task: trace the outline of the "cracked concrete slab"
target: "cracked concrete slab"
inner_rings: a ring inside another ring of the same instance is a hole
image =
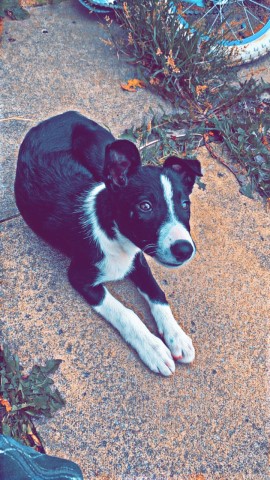
[[[202,191],[196,185],[192,198],[192,230],[198,249],[195,259],[183,269],[169,271],[149,260],[155,276],[164,289],[177,319],[193,339],[197,354],[195,362],[188,366],[177,366],[175,375],[170,378],[161,377],[150,372],[114,330],[85,303],[69,285],[66,275],[68,260],[34,235],[19,216],[2,223],[4,278],[3,286],[4,304],[1,338],[18,356],[27,369],[52,357],[64,360],[54,377],[55,383],[66,399],[66,406],[51,419],[35,422],[47,452],[79,463],[85,479],[147,479],[212,480],[266,480],[268,476],[269,392],[267,383],[269,318],[269,261],[270,223],[262,204],[239,195],[236,179],[202,149],[198,153],[203,166],[206,190]],[[116,135],[125,128],[141,122],[149,106],[157,108],[161,100],[144,90],[134,94],[124,93],[119,87],[120,82],[134,75],[133,69],[117,59],[99,39],[102,32],[95,18],[90,18],[73,0],[54,7],[48,6],[32,10],[30,19],[23,22],[6,22],[3,46],[3,65],[2,116],[8,120],[0,123],[3,136],[1,151],[4,185],[2,219],[17,214],[13,196],[13,182],[19,145],[28,129],[38,121],[66,109],[75,109],[110,126]],[[127,280],[109,285],[110,291],[127,306],[133,308],[153,332],[157,333],[148,308],[133,286]]]

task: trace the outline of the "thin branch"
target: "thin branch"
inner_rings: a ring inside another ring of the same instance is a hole
[[[148,143],[149,144],[144,144],[144,145],[139,147],[139,150],[143,150],[143,149],[153,145],[154,144],[155,144],[161,141],[160,139],[155,139],[157,140],[154,140]]]
[[[224,161],[222,157],[215,152],[209,142],[209,138],[207,133],[203,134],[203,136],[205,146],[211,155],[211,156],[217,160],[229,170],[235,177],[240,185],[241,185],[237,176],[234,170]]]
[[[15,214],[11,216],[0,220],[0,223],[5,223],[3,222],[9,221],[16,218],[20,217],[20,214]]]
[[[9,117],[5,118],[0,118],[0,122],[11,121],[15,121],[13,120],[20,121],[36,121],[35,119],[20,117]]]

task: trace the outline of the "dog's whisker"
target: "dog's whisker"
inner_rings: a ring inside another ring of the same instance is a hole
[[[147,245],[142,249],[143,253],[149,254],[153,255],[157,253],[157,248],[155,244],[149,244]]]

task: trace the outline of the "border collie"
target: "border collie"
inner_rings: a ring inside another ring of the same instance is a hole
[[[45,120],[29,131],[20,147],[15,182],[15,195],[18,208],[23,218],[33,231],[54,247],[65,253],[71,260],[68,275],[71,284],[97,312],[118,330],[123,337],[136,351],[142,360],[152,371],[168,376],[175,371],[175,360],[186,364],[194,360],[195,354],[191,339],[184,332],[174,318],[164,293],[153,277],[143,253],[148,254],[161,264],[170,267],[178,267],[192,259],[195,253],[195,246],[190,234],[190,196],[196,177],[202,175],[199,161],[171,156],[161,166],[142,166],[139,152],[135,144],[127,140],[116,140],[110,132],[91,120],[74,111],[70,111]],[[162,339],[152,334],[133,311],[127,308],[111,295],[102,283],[125,278],[130,278],[148,303]]]

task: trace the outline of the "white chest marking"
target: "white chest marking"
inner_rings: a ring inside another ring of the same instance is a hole
[[[107,281],[110,281],[122,279],[128,274],[132,267],[135,255],[141,250],[132,243],[132,242],[120,233],[116,225],[114,229],[116,235],[114,239],[109,238],[100,226],[96,212],[96,198],[99,193],[106,188],[104,183],[98,185],[90,192],[85,201],[84,210],[87,215],[87,219],[84,223],[85,228],[91,224],[92,230],[92,237],[97,245],[104,254],[104,258],[96,265],[100,272],[94,285]]]
[[[140,251],[134,244],[125,237],[118,231],[117,227],[115,227],[116,237],[114,240],[107,239],[110,241],[109,250],[105,251],[103,249],[104,257],[97,265],[100,271],[100,273],[97,279],[96,284],[108,281],[118,280],[123,278],[130,272],[132,268],[135,255]]]

